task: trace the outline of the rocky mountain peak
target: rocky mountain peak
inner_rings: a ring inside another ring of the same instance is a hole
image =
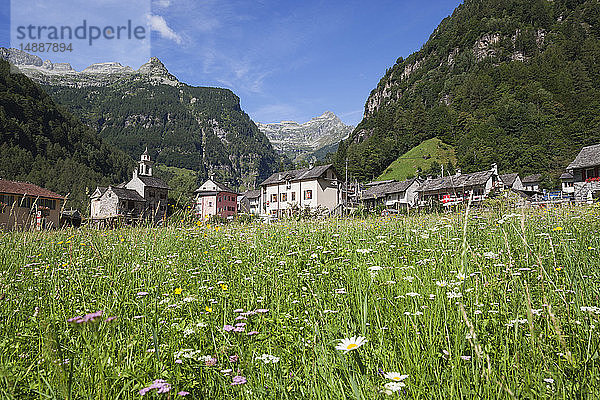
[[[258,128],[268,137],[274,148],[280,152],[284,153],[296,160],[325,147],[335,144],[349,136],[354,127],[344,124],[337,115],[330,111],[326,111],[322,115],[315,117],[304,123],[299,123],[295,121],[282,121],[278,123],[273,123],[265,124],[257,123]]]

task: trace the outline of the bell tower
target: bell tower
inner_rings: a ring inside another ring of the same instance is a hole
[[[138,174],[144,176],[152,176],[152,169],[153,163],[150,158],[149,156],[147,146],[139,161]]]

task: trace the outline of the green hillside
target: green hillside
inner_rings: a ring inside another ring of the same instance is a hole
[[[439,174],[439,167],[451,164],[456,165],[456,155],[453,147],[444,143],[439,138],[432,138],[424,142],[405,153],[393,162],[376,180],[394,180],[401,181],[416,176],[418,172],[426,172],[431,171]]]

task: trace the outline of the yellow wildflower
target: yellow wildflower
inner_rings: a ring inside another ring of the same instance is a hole
[[[211,313],[212,313],[212,308],[208,306],[205,307],[206,312]]]
[[[182,288],[178,287],[180,288],[176,288],[174,292],[177,296],[178,295],[182,293]]]

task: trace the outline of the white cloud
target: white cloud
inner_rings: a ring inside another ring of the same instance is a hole
[[[172,40],[179,44],[183,43],[182,37],[169,27],[167,23],[163,17],[159,15],[148,15],[147,17],[151,30],[159,32],[162,37]]]

